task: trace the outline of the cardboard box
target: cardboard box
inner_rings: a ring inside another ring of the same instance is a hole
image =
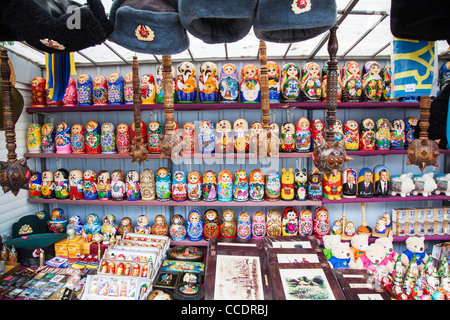
[[[70,259],[77,258],[81,256],[82,254],[82,240],[81,236],[76,236],[75,239],[69,241],[68,248],[68,255]]]
[[[55,251],[67,251],[68,249],[68,245],[70,240],[66,238],[55,243]]]
[[[68,258],[69,256],[68,250],[55,250],[55,257],[64,258]]]
[[[91,242],[88,242],[83,239],[81,242],[81,254],[84,255],[89,255],[90,253],[90,246]]]

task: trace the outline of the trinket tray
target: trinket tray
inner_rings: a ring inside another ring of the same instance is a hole
[[[168,255],[169,259],[175,260],[192,261],[202,261],[203,259],[203,253],[199,248],[195,247],[180,245],[173,247],[168,250]]]
[[[171,292],[166,290],[156,289],[149,293],[147,300],[174,300],[174,298]]]
[[[175,288],[174,293],[174,297],[178,300],[200,300],[204,298],[203,288],[199,285],[194,283],[182,283]]]
[[[181,273],[173,272],[159,272],[155,279],[153,283],[153,287],[155,288],[170,289],[172,290],[176,288],[179,283],[180,283],[182,278],[182,274]]]
[[[205,268],[205,264],[202,262],[185,261],[177,260],[164,260],[160,268],[160,272],[183,272],[202,273],[203,275]]]

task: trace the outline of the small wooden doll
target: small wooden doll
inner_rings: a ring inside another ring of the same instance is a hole
[[[55,145],[56,149],[56,153],[61,154],[67,154],[71,153],[71,148],[70,141],[71,137],[70,132],[70,128],[66,122],[60,122],[56,127]]]
[[[86,218],[86,222],[83,226],[82,234],[82,238],[86,241],[90,239],[89,243],[91,240],[92,242],[92,236],[96,234],[101,233],[101,229],[102,225],[97,214],[93,213],[90,213]]]
[[[156,96],[156,89],[154,77],[152,74],[144,74],[141,78],[140,91],[141,89],[141,100],[143,105],[148,105],[155,104]]]
[[[83,173],[80,169],[75,169],[70,171],[69,176],[69,198],[72,200],[77,200],[84,199],[84,190]]]
[[[105,76],[99,75],[95,77],[94,76],[93,85],[93,105],[96,106],[104,106],[108,105],[108,81]]]
[[[295,150],[296,144],[296,140],[295,127],[293,123],[287,122],[282,125],[281,130],[281,146],[280,148],[282,152],[292,152]]]
[[[220,225],[220,234],[222,238],[234,238],[236,237],[237,229],[235,218],[235,214],[233,210],[229,209],[224,209],[226,210],[223,210],[221,218],[222,222]]]
[[[49,170],[46,170],[42,172],[42,188],[41,186],[42,194],[44,199],[50,199],[55,198],[55,187],[54,176],[53,172]]]
[[[45,107],[47,106],[46,101],[46,81],[44,78],[40,77],[36,77],[32,79],[31,84],[31,107]]]
[[[269,171],[268,171],[265,178],[266,178],[265,187],[265,199],[268,201],[277,201],[280,199],[281,193],[281,178],[277,170],[271,170]]]
[[[248,122],[244,119],[240,118],[235,120],[233,124],[234,136],[234,149],[236,153],[241,153],[248,152],[249,150]]]
[[[195,127],[194,123],[190,122],[188,122],[183,125],[183,131],[181,135],[182,139],[183,153],[190,154],[194,153],[196,148],[196,144]]]
[[[125,105],[129,105],[133,104],[134,89],[133,86],[133,77],[132,72],[128,72],[124,77],[124,103]]]
[[[140,172],[140,182],[141,196],[142,200],[147,201],[151,201],[156,199],[155,180],[155,175],[152,169],[145,169]]]
[[[117,225],[115,216],[111,214],[108,214],[103,217],[103,223],[101,228],[101,232],[103,236],[104,239],[108,239],[109,240],[117,234],[118,225]]]
[[[283,212],[282,219],[282,235],[285,236],[297,236],[298,234],[298,215],[297,210],[293,207],[286,207]]]
[[[55,144],[55,129],[53,124],[51,123],[47,123],[42,126],[41,131],[41,136],[42,152],[45,153],[55,153],[56,149]]]
[[[123,171],[116,169],[118,170],[114,170],[111,174],[111,196],[112,200],[117,201],[121,201],[125,199],[126,199],[126,188],[125,179]]]
[[[295,197],[294,195],[295,200],[303,201],[307,199],[308,185],[308,181],[306,168],[305,168],[301,170],[295,169],[295,179],[294,177],[295,185]]]
[[[232,127],[230,121],[223,119],[218,122],[216,126],[215,137],[215,152],[222,153],[228,153],[233,152],[234,148],[234,139]]]
[[[367,198],[372,197],[374,193],[373,176],[372,170],[368,169],[370,168],[364,167],[366,168],[362,168],[359,172],[358,179],[358,189],[357,193],[358,197]]]
[[[185,172],[181,171],[175,171],[173,175],[172,182],[172,199],[175,201],[186,201],[187,199],[187,192],[188,194],[187,185],[187,180]]]
[[[383,165],[378,165],[373,169],[374,175],[374,195],[377,197],[386,197],[389,195],[390,189],[389,172],[387,167]]]
[[[391,143],[390,128],[390,123],[388,119],[384,118],[381,118],[377,120],[376,125],[375,142],[375,146],[376,150],[389,150],[390,148]]]
[[[350,151],[355,151],[359,150],[359,126],[357,122],[353,120],[348,120],[345,125],[344,130],[344,146],[345,150]]]
[[[176,103],[195,103],[197,95],[197,91],[196,70],[194,64],[190,62],[180,62],[177,67],[176,88],[175,90],[176,94]]]
[[[332,130],[334,133],[335,141],[343,142],[344,140],[343,136],[344,138],[343,126],[342,121],[338,119],[335,119],[334,126],[333,124]]]
[[[391,66],[389,64],[384,66],[381,71],[382,87],[383,87],[381,101],[388,101],[392,102],[396,100],[395,98],[392,98],[391,88],[391,84],[392,74]]]
[[[252,153],[257,154],[262,141],[263,135],[263,127],[261,122],[257,121],[254,121],[252,125],[250,130],[249,143],[249,152]]]
[[[199,209],[193,209],[189,211],[187,225],[187,231],[188,239],[191,241],[199,241],[203,239],[203,216]]]
[[[86,129],[86,135],[85,139],[86,143],[86,153],[89,154],[100,154],[101,152],[101,129],[99,123],[96,121],[92,120],[87,123],[85,127]]]
[[[344,233],[347,237],[351,237],[355,235],[356,233],[356,229],[354,223],[352,221],[348,221],[350,222],[347,222],[344,229]]]
[[[55,190],[55,198],[58,199],[68,199],[69,197],[69,183],[68,176],[69,178],[69,173],[66,169],[62,168],[61,168],[54,172]]]
[[[252,235],[251,228],[251,218],[250,214],[246,212],[243,212],[238,215],[237,221],[237,225],[236,238],[241,239],[250,239]]]
[[[218,191],[218,201],[225,202],[229,202],[233,200],[233,183],[231,171],[224,169],[219,172],[218,177],[218,181],[217,185]]]
[[[267,64],[268,83],[269,89],[269,102],[272,103],[279,103],[280,101],[280,68],[278,64],[276,62],[272,61],[268,61]]]
[[[261,211],[255,211],[252,217],[252,238],[255,239],[262,239],[265,237],[266,233],[266,221],[265,214]]]
[[[157,215],[154,220],[155,222],[153,226],[151,228],[151,233],[157,235],[168,236],[169,234],[169,226],[166,225],[165,221],[165,217],[162,215]]]
[[[418,119],[414,117],[407,117],[404,122],[405,124],[405,148],[407,148],[411,143],[411,142],[415,140],[414,133],[418,124]]]
[[[322,94],[322,84],[320,72],[320,68],[318,64],[314,62],[308,62],[303,65],[301,72],[301,76],[300,87],[303,101],[312,102],[319,102],[321,98]]]
[[[293,171],[293,167],[288,170],[287,170],[283,168],[282,170],[281,183],[281,199],[286,201],[290,201],[294,200],[295,196],[295,176]]]
[[[323,197],[328,199],[331,200],[340,200],[341,198],[342,184],[341,178],[341,174],[338,170],[338,172],[324,173],[323,176]]]
[[[160,122],[156,121],[153,121],[149,123],[148,128],[148,132],[147,136],[148,140],[148,149],[149,153],[159,153],[161,152],[160,145],[161,141],[164,136],[163,132],[163,128]]]
[[[151,229],[151,228],[148,217],[145,215],[139,215],[137,219],[137,224],[135,228],[135,232],[142,234],[150,234],[152,230]]]
[[[298,102],[301,100],[300,81],[300,69],[298,65],[294,63],[286,63],[283,67],[281,71],[281,102]]]
[[[299,214],[299,235],[303,236],[307,236],[312,235],[313,231],[313,221],[312,212],[308,209],[303,209]]]
[[[323,121],[319,119],[312,120],[310,132],[311,130],[311,143],[312,141],[311,150],[313,150],[314,149],[316,145],[320,145],[324,140],[325,142],[325,125]]]
[[[207,170],[207,171],[203,173],[202,186],[202,192],[203,200],[206,201],[216,201],[218,197],[217,190],[217,180],[215,172],[211,170]]]
[[[82,233],[83,227],[84,225],[80,216],[76,215],[74,215],[69,218],[68,223],[69,225],[73,226],[75,233],[75,235],[81,235]]]
[[[62,102],[64,107],[73,107],[77,105],[77,93],[76,82],[73,78],[69,78],[68,86],[67,86]]]
[[[403,120],[401,119],[396,119],[391,121],[391,149],[394,150],[401,150],[405,149],[405,124]]]
[[[375,135],[375,122],[370,118],[363,118],[360,123],[359,129],[360,131],[360,143],[359,150],[366,151],[374,151],[375,149],[376,140]]]
[[[143,145],[146,145],[148,142],[147,129],[146,125],[142,120],[140,124],[141,136],[141,140]],[[135,127],[135,123],[133,122],[131,123],[130,134],[130,149],[132,144],[134,144],[134,140],[136,135]]]
[[[171,225],[170,223],[169,233],[173,241],[182,241],[185,239],[187,231],[185,225],[184,226],[185,221],[184,217],[182,215],[176,214],[171,219]]]
[[[166,201],[171,200],[171,184],[170,171],[166,168],[162,167],[164,168],[159,168],[156,172],[156,199],[159,201]]]
[[[311,139],[310,124],[309,120],[305,117],[300,117],[297,121],[296,125],[295,136],[295,151],[298,152],[308,152],[310,151],[311,143]]]
[[[326,98],[327,92],[326,93],[327,87],[328,66],[329,65],[325,64],[322,69],[322,102],[326,102]],[[338,67],[337,72],[337,102],[341,102],[342,89],[341,70],[339,66],[336,67]]]
[[[94,200],[98,199],[97,180],[97,176],[95,171],[93,170],[86,170],[83,174],[83,187],[84,199],[87,200]]]
[[[218,73],[218,69],[216,64],[212,62],[203,62],[200,67],[200,73],[198,86],[199,94],[199,101],[203,103],[215,103],[219,101],[219,90],[218,88],[219,84]]]
[[[322,175],[318,172],[314,173],[313,173],[309,176],[308,185],[308,199],[311,200],[321,200],[322,198],[323,186]]]
[[[346,169],[345,169],[342,175],[342,181],[343,179],[342,188],[342,194],[344,198],[355,198],[357,194],[357,186],[356,179],[357,175],[356,171],[352,168],[348,168]]]
[[[111,198],[111,180],[109,171],[103,170],[101,170],[98,174],[97,179],[97,183],[98,199],[101,200],[110,200]]]
[[[381,75],[381,66],[378,62],[374,61],[369,61],[365,63],[362,72],[362,77],[361,81],[362,87],[362,101],[380,102],[383,91],[383,87]]]
[[[187,182],[188,198],[191,201],[198,201],[201,199],[202,193],[202,177],[199,171],[195,170],[189,173],[187,178]]]
[[[42,176],[40,172],[34,172],[31,176],[28,185],[29,198],[35,199],[38,198],[42,198]]]
[[[209,209],[205,212],[204,217],[204,223],[203,236],[205,240],[209,240],[209,238],[214,237],[218,237],[220,234],[219,220],[219,216],[218,212],[214,209]]]
[[[272,122],[272,123],[269,124],[269,130],[271,134],[272,144],[272,154],[275,155],[276,153],[280,148],[280,132],[279,127],[277,123]]]
[[[200,150],[199,151],[203,154],[211,154],[215,152],[215,139],[214,126],[213,122],[212,122],[208,120],[205,120],[201,122],[199,130],[198,139],[198,146]]]
[[[342,99],[341,97],[342,102],[356,102],[360,101],[362,93],[362,87],[360,72],[360,67],[358,63],[354,61],[348,61],[342,69]]]
[[[117,152],[116,143],[115,126],[110,122],[106,122],[102,124],[101,129],[101,149],[103,154],[116,154]]]
[[[267,215],[267,223],[266,227],[267,231],[267,235],[272,236],[270,237],[280,236],[282,235],[282,231],[281,214],[278,210],[274,209],[270,209]]]
[[[125,179],[126,185],[126,192],[127,200],[129,201],[133,201],[140,200],[141,198],[141,193],[139,179],[139,173],[135,170],[129,170],[126,175]]]
[[[31,153],[41,153],[42,151],[42,141],[41,126],[37,123],[31,123],[27,128],[27,144],[28,152]]]
[[[233,190],[233,197],[235,201],[248,201],[249,191],[248,177],[246,171],[241,169],[236,170],[236,171],[234,175]]]
[[[124,103],[124,80],[123,76],[117,73],[112,73],[108,78],[108,96],[109,104],[112,105],[123,105]]]
[[[261,95],[260,75],[259,70],[257,66],[252,64],[248,64],[243,67],[241,71],[240,93],[241,97],[241,103],[259,103],[261,98],[260,93]]]
[[[117,231],[118,235],[122,236],[122,237],[127,233],[134,233],[135,231],[135,229],[133,225],[132,226],[132,222],[131,218],[127,217],[123,217],[125,218],[122,218],[119,224]]]
[[[117,126],[116,133],[116,145],[118,153],[119,154],[129,154],[130,152],[130,130],[128,124],[124,123],[122,123]]]
[[[227,63],[222,66],[220,76],[219,89],[220,103],[234,103],[239,102],[239,80],[238,71],[235,65],[231,63]]]
[[[260,169],[256,169],[252,170],[249,176],[249,199],[252,201],[263,201],[265,192],[264,187],[264,181],[265,183],[264,175]]]
[[[85,152],[85,132],[84,127],[80,124],[76,124],[72,126],[71,131],[71,139],[70,143],[71,147],[71,150],[73,154],[84,154]]]
[[[313,226],[314,234],[318,239],[322,239],[323,237],[324,236],[329,234],[330,225],[329,220],[329,215],[328,210],[324,207],[320,206],[315,209],[314,214]]]
[[[90,76],[86,74],[83,74],[78,77],[77,82],[77,98],[78,106],[92,106],[93,104],[93,82],[91,76]]]
[[[156,85],[156,99],[157,103],[162,104],[164,103],[164,99],[163,80],[163,74],[162,72],[163,68],[162,64],[158,67],[156,77],[156,82],[155,87]],[[173,100],[175,103],[176,99],[176,86],[175,81],[176,83],[175,76],[175,70],[173,66],[171,68],[172,81],[173,89]]]

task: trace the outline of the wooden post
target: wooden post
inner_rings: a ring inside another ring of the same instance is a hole
[[[336,34],[337,24],[330,29],[330,35],[327,48],[329,53],[330,59],[327,63],[328,67],[327,80],[326,97],[327,95],[326,104],[326,120],[327,124],[326,139],[329,143],[334,141],[334,133],[332,129],[335,123],[336,119],[337,96],[338,80],[338,62],[336,56],[338,49],[338,43]]]

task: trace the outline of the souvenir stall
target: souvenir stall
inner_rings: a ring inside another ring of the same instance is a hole
[[[251,0],[244,7],[238,1],[158,0],[17,1],[7,0],[0,11],[1,76],[0,125],[5,138],[1,139],[0,186],[0,300],[345,300],[449,300],[450,183],[448,114],[450,82],[450,37],[446,19],[419,1],[383,0],[378,5],[366,0]]]

